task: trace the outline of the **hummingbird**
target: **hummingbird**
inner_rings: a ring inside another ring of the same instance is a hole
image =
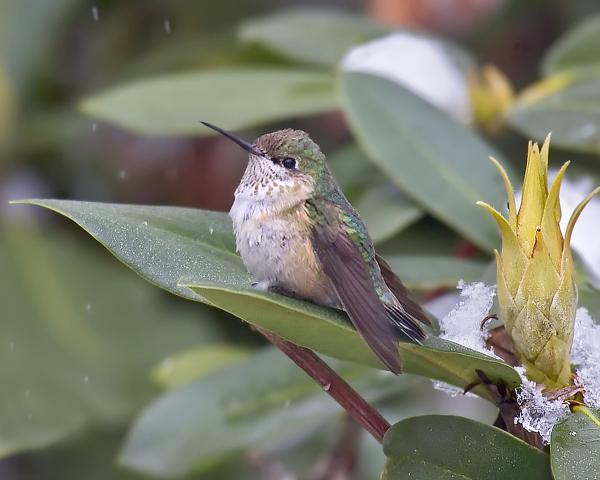
[[[385,261],[376,253],[371,239],[363,221],[344,195],[334,179],[319,146],[302,130],[285,129],[265,134],[250,143],[210,123],[201,123],[220,133],[248,152],[249,160],[242,178],[234,194],[235,199],[229,213],[232,220],[237,249],[247,269],[254,279],[256,288],[310,301],[316,304],[345,311],[355,328],[373,352],[390,371],[399,374],[402,370],[397,341],[420,343],[426,336],[419,323],[430,324],[429,319]]]

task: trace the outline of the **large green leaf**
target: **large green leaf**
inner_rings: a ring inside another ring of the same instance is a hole
[[[257,44],[284,57],[295,61],[330,66],[337,64],[347,50],[353,46],[389,32],[389,29],[375,23],[363,16],[352,15],[346,12],[319,8],[320,9],[298,8],[277,13],[243,22],[239,29],[239,35],[242,41],[253,44]]]
[[[586,408],[581,408],[577,411],[568,415],[553,428],[551,440],[551,455],[552,471],[556,480],[568,480],[572,479],[585,480],[592,480],[597,479],[600,471],[600,410],[590,410]]]
[[[167,357],[152,370],[152,377],[155,382],[168,390],[191,382],[221,369],[237,363],[245,359],[250,355],[251,351],[246,348],[230,344],[215,344],[197,347],[183,351]]]
[[[153,475],[180,476],[196,469],[213,465],[225,458],[250,447],[255,449],[272,447],[302,436],[329,420],[341,411],[338,405],[295,365],[283,359],[275,348],[267,348],[236,365],[168,393],[149,405],[135,423],[120,457],[120,462],[127,466]],[[332,360],[331,365],[360,391],[370,402],[410,387],[410,377],[396,378],[391,375],[382,375],[368,368]]]
[[[600,289],[597,289],[588,282],[580,282],[578,287],[579,299],[579,305],[588,309],[595,322],[600,324]]]
[[[586,19],[565,34],[550,48],[546,54],[542,64],[543,71],[547,74],[555,73],[559,71],[584,68],[596,67],[600,67],[600,15],[595,15]]]
[[[27,202],[52,209],[76,222],[111,251],[114,255],[149,281],[176,294],[216,306],[249,322],[266,328],[291,341],[331,356],[376,367],[382,366],[341,312],[272,293],[259,291],[251,287],[252,280],[235,252],[229,218],[222,213],[171,207],[151,207],[56,200],[31,200]],[[404,343],[400,346],[406,371],[434,378],[463,387],[476,379],[475,369],[482,369],[490,378],[515,386],[520,383],[517,373],[506,364],[448,341],[430,337],[423,346]],[[478,388],[477,392],[487,397],[486,389]]]
[[[84,100],[81,105],[82,110],[87,114],[141,134],[154,135],[207,135],[215,133],[201,125],[199,120],[206,120],[229,129],[239,129],[278,120],[312,115],[334,109],[336,104],[333,92],[333,78],[329,75],[308,71],[285,69],[265,69],[253,68],[186,72],[161,76],[124,85]]]
[[[469,282],[480,281],[489,262],[469,260],[462,258],[439,255],[409,255],[399,256],[388,256],[387,261],[408,287],[415,289],[430,289],[444,287],[455,287],[460,279]]]
[[[3,480],[23,480],[32,479],[55,480],[80,480],[84,478],[88,480],[145,480],[139,474],[115,465],[114,459],[118,452],[118,447],[127,432],[121,430],[104,429],[93,431],[45,449],[19,456],[18,461],[12,461],[5,462],[3,472]]]
[[[550,476],[550,467],[547,455],[505,432],[494,427],[460,417],[436,415],[431,415],[406,419],[392,426],[384,438],[384,452],[388,458],[381,480],[407,479],[426,480],[463,480],[467,479],[484,480],[548,480]]]
[[[457,255],[466,244],[464,240],[453,231],[431,217],[426,217],[415,224],[410,226],[379,246],[379,250],[385,257],[400,256],[432,256],[439,255],[447,257],[452,257]]]
[[[334,357],[380,368],[380,363],[340,313],[330,309],[325,309],[309,303],[257,291],[248,286],[234,288],[184,279],[182,283],[189,286],[212,304],[248,322],[268,329],[293,342]],[[515,386],[521,383],[513,369],[503,363],[454,343],[431,336],[425,341],[423,346],[401,342],[400,347],[404,370],[408,373],[418,374],[463,387],[477,379],[474,369],[480,369],[491,375],[496,380]],[[487,397],[487,391],[478,387],[475,392]]]
[[[108,262],[100,256],[100,252],[86,248],[71,237],[47,230],[42,240],[40,231],[4,226],[0,240],[0,289],[2,301],[2,320],[0,324],[0,383],[4,386],[0,401],[0,456],[47,446],[85,427],[120,426],[157,391],[148,378],[148,370],[166,355],[193,345],[202,344],[221,337],[210,311],[191,310],[188,305],[167,303],[153,289],[120,270],[116,262]]]
[[[386,240],[423,217],[424,211],[388,180],[367,158],[357,146],[349,145],[334,153],[328,160],[329,165],[337,181],[365,222],[374,242],[381,242]]]
[[[400,188],[433,215],[486,250],[491,250],[498,245],[499,239],[494,225],[474,203],[483,199],[495,205],[502,205],[505,201],[505,192],[497,172],[488,159],[489,154],[498,158],[498,153],[469,129],[455,122],[446,114],[401,86],[384,78],[362,73],[344,72],[341,76],[342,104],[347,117],[358,140],[370,157],[387,175]]]
[[[378,187],[368,188],[353,205],[362,217],[374,242],[385,241],[423,217],[424,213],[423,209],[406,196],[393,185],[385,184]]]
[[[59,33],[66,16],[78,3],[74,0],[46,0],[42,2],[35,0],[3,0],[0,4],[0,64],[5,64],[13,84],[15,88],[21,88],[29,83],[32,70],[48,51],[48,46],[55,34]]]
[[[593,71],[560,73],[534,87],[517,102],[509,112],[507,119],[508,124],[528,138],[542,140],[552,131],[552,145],[579,151],[600,154],[600,69]]]

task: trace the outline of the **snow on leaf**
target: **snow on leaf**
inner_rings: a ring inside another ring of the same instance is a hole
[[[542,386],[528,379],[525,375],[525,369],[522,367],[515,367],[522,380],[522,385],[517,391],[517,400],[521,408],[519,416],[514,418],[515,424],[521,424],[527,431],[539,433],[544,443],[549,445],[553,426],[569,412],[569,408],[567,404],[560,400],[549,400],[542,394]]]
[[[495,292],[495,286],[487,286],[481,282],[466,284],[461,280],[457,287],[460,291],[460,301],[440,322],[441,337],[488,355],[495,356],[493,352],[488,348],[485,341],[489,336],[489,332],[485,327],[481,329],[481,321],[488,315],[493,303]]]
[[[408,32],[398,32],[366,43],[351,49],[342,62],[342,68],[347,71],[358,71],[377,75],[398,83],[447,113],[462,123],[469,123],[472,114],[466,79],[464,75],[446,52],[442,43],[431,38]]]
[[[489,335],[488,328],[481,328],[481,322],[488,314],[492,306],[495,293],[495,287],[489,287],[480,282],[469,284],[460,281],[457,287],[460,291],[459,301],[450,312],[443,317],[440,322],[441,337],[485,354],[496,357],[492,350],[488,348],[485,342]],[[463,395],[463,390],[441,381],[431,381],[434,388],[447,394],[452,397]],[[466,396],[475,396],[467,392]]]
[[[579,308],[576,313],[576,319],[573,343],[571,353],[571,359],[574,364],[578,366],[576,373],[576,383],[585,388],[584,397],[584,401],[587,406],[593,408],[600,408],[600,371],[597,366],[600,365],[600,325],[595,324],[586,308]]]
[[[590,362],[593,358],[600,355],[600,326],[595,324],[587,309],[582,307],[577,310],[571,354],[572,363],[579,365],[583,365]]]

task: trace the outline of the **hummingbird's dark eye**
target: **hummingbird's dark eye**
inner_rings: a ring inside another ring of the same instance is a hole
[[[290,157],[286,157],[281,160],[281,164],[287,169],[292,169],[296,168],[296,161],[294,158]]]

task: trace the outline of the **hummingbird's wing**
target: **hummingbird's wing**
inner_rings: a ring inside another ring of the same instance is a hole
[[[420,305],[413,300],[408,290],[384,259],[376,254],[375,257],[381,271],[384,280],[386,284],[391,291],[401,304],[405,311],[414,318],[425,325],[431,326],[431,322]]]
[[[370,240],[362,224],[357,227],[354,215],[350,215],[333,203],[312,201],[308,206],[314,210],[311,215],[315,220],[313,227],[313,246],[324,272],[330,279],[343,306],[354,326],[379,359],[394,373],[401,373],[401,364],[398,352],[397,340],[402,336],[406,340],[418,341],[425,336],[415,321],[403,310],[396,305],[384,303],[378,294],[368,259],[374,259],[374,254]]]

